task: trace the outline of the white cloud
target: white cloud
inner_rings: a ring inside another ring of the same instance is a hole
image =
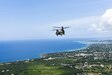
[[[82,38],[87,37],[85,38],[93,37],[91,38],[96,37],[103,37],[101,38],[106,37],[112,37],[111,33],[112,35],[112,9],[109,9],[105,11],[105,13],[99,16],[90,16],[77,19],[69,20],[56,23],[52,24],[58,26],[70,26],[71,28],[67,30],[67,35],[65,36],[69,35],[67,36],[70,37],[80,38],[78,37]]]
[[[112,9],[107,9],[109,10],[106,10],[104,14],[100,17],[100,21],[91,25],[91,29],[90,30],[101,32],[106,32],[111,33],[112,31]]]
[[[84,17],[76,19],[69,20],[55,23],[51,24],[51,27],[56,26],[70,26],[70,28],[68,29],[66,29],[66,34],[67,32],[66,37],[77,38],[90,37],[88,35],[92,36],[91,35],[91,34],[88,30],[91,26],[91,24],[98,22],[99,22],[99,18],[101,17],[98,16],[87,16],[89,17]]]
[[[71,31],[74,32],[80,31],[79,32],[83,31],[87,31],[90,26],[91,28],[91,24],[95,23],[99,21],[99,16],[87,16],[89,17],[84,17],[76,19],[69,20],[55,23],[51,24],[52,26],[50,27],[57,26],[66,26],[64,27],[69,26]]]
[[[92,37],[90,38],[97,37],[103,37],[107,36],[112,37],[111,32],[112,34],[112,9],[108,9],[102,16],[92,16],[84,17],[76,19],[69,20],[65,21],[58,22],[50,24],[41,25],[37,25],[30,27],[25,27],[27,28],[23,27],[24,28],[18,27],[20,28],[16,27],[12,27],[14,28],[9,27],[5,28],[4,26],[4,28],[0,28],[0,35],[1,35],[0,39],[35,39],[40,38],[44,39],[51,38],[49,39],[54,38],[88,38]],[[66,29],[66,35],[61,37],[56,37],[55,32],[51,31],[53,28],[53,26],[70,26],[70,28],[68,29]]]

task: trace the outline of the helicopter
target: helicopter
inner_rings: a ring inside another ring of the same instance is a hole
[[[65,35],[65,29],[69,28],[70,27],[65,27],[61,26],[63,27],[53,27],[56,29],[53,29],[57,32],[55,33],[58,37],[58,35],[63,36],[61,35]]]

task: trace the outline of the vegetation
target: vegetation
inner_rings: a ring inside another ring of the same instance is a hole
[[[112,75],[112,52],[111,54],[112,49],[112,45],[109,40],[109,43],[101,43],[93,44],[89,45],[86,49],[82,49],[77,51],[67,52],[61,52],[48,54],[44,54],[43,57],[44,58],[35,59],[20,61],[5,63],[1,63],[0,66],[0,75],[92,75]]]
[[[57,59],[48,61],[41,59],[36,59],[33,61],[25,62],[25,61],[10,63],[12,64],[4,64],[0,66],[0,75],[12,75],[10,74],[15,75],[38,75],[36,74],[41,75],[69,75],[67,74],[73,75],[77,73],[78,72],[80,72],[80,70],[73,68],[73,69],[68,66],[64,66],[60,65],[61,63],[61,59]],[[62,61],[64,64],[66,60],[67,61],[66,59],[63,59]],[[70,61],[66,63],[71,63],[71,61]]]

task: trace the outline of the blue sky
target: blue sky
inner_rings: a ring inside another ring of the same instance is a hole
[[[63,38],[87,38],[112,37],[111,34],[111,30],[107,32],[104,24],[100,25],[102,18],[103,15],[107,13],[105,12],[112,9],[112,0],[0,0],[0,40],[15,40],[34,39],[40,39]],[[53,26],[69,26],[72,28],[68,29],[67,28],[67,32],[65,36],[61,37],[57,37],[53,34],[56,32],[51,31]],[[108,28],[111,27],[112,23],[111,25],[110,22]],[[108,23],[105,24],[108,25]],[[111,12],[110,10],[109,12]]]

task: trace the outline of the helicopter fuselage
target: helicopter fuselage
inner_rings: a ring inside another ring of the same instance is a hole
[[[61,30],[56,30],[56,34],[57,36],[59,35],[63,36],[61,35],[65,35],[65,33],[64,29],[59,29]]]
[[[56,30],[56,34],[57,36],[60,35],[60,36],[65,35],[65,29],[70,27],[65,27],[61,26],[63,27],[53,27],[57,29],[53,29]]]

